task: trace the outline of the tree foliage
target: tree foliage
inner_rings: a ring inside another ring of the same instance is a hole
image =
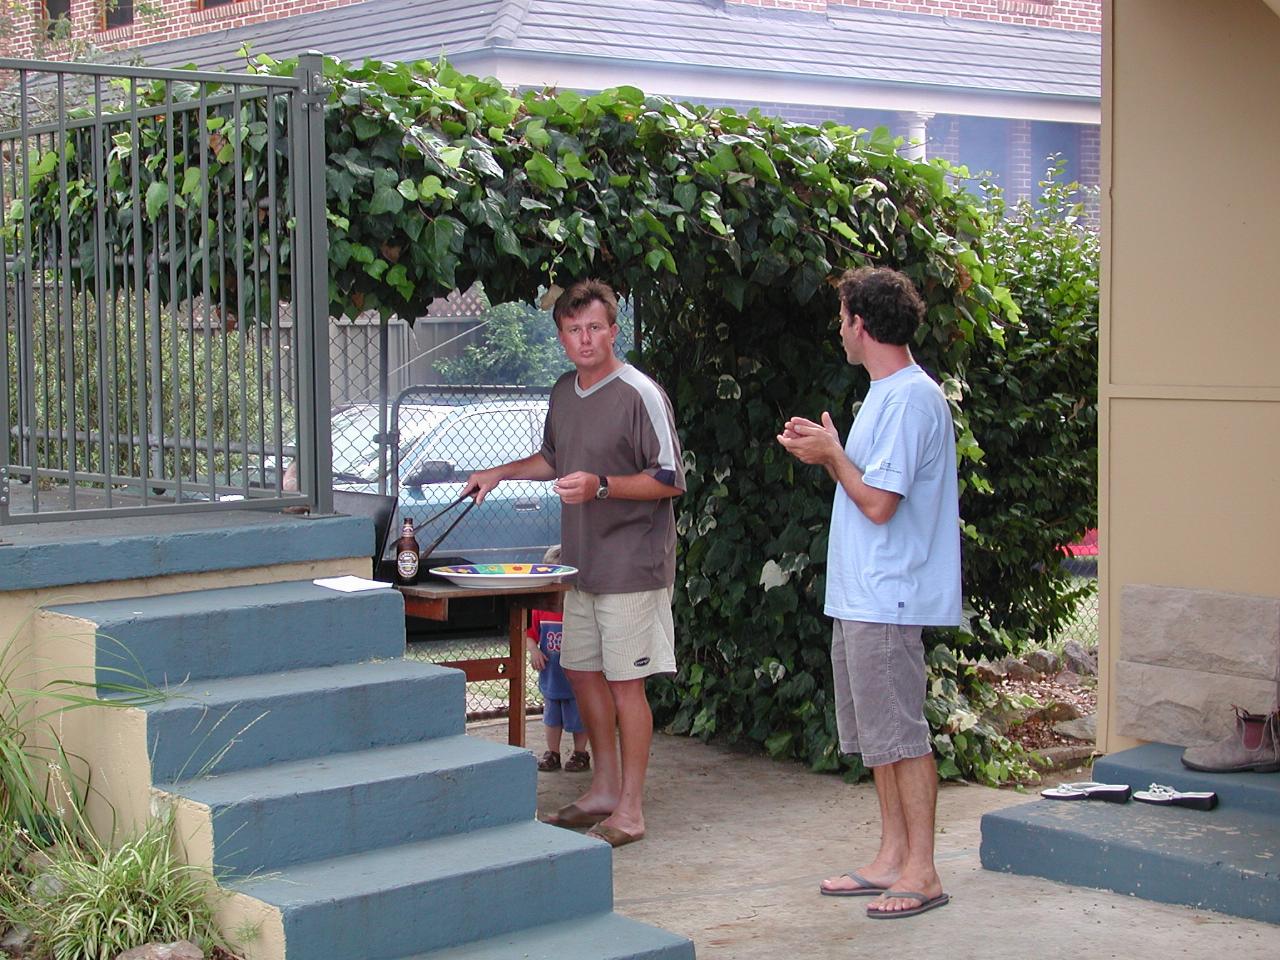
[[[516,384],[528,386],[550,386],[569,366],[556,336],[554,324],[549,314],[524,303],[512,302],[489,306],[479,319],[483,327],[478,331],[476,342],[467,345],[459,357],[436,360],[435,368],[444,384]]]
[[[496,81],[464,76],[447,64],[324,61],[330,89],[325,115],[330,307],[334,314],[422,315],[432,298],[480,280],[493,300],[532,300],[540,288],[590,275],[612,283],[636,308],[640,360],[671,394],[688,462],[688,491],[677,504],[681,542],[676,603],[683,668],[674,681],[656,687],[658,712],[676,731],[747,739],[825,770],[839,766],[829,694],[829,626],[821,616],[831,485],[824,472],[796,464],[773,440],[786,416],[830,410],[843,431],[867,383],[836,348],[834,279],[846,268],[873,262],[900,268],[917,283],[928,309],[912,351],[942,383],[956,420],[965,533],[965,586],[976,634],[934,635],[929,715],[945,773],[997,780],[1020,770],[1017,754],[978,718],[986,691],[955,656],[998,651],[1035,630],[1052,630],[1068,600],[1051,548],[1084,530],[1093,471],[1083,472],[1096,387],[1079,373],[1091,359],[1089,245],[1075,252],[1048,219],[1022,211],[1006,226],[996,209],[954,186],[952,167],[902,157],[888,132],[808,125],[681,104],[624,86],[588,96],[569,91],[509,92]],[[184,129],[167,153],[163,114],[155,120],[150,153],[123,150],[116,159],[122,184],[137,172],[144,187],[121,201],[147,204],[145,229],[162,229],[172,205],[217,202],[218,219],[201,216],[192,229],[210,238],[239,213],[263,218],[265,170],[282,163],[260,125],[270,119],[245,108],[210,129]],[[32,197],[45,218],[56,211],[59,159],[51,150]],[[238,275],[232,266],[263,255],[254,240],[221,245],[213,282]],[[215,295],[248,317],[262,297],[201,288],[201,271],[185,271],[177,286]],[[1025,320],[1009,291],[1026,284],[1032,292]],[[1058,285],[1051,253],[1076,270]],[[294,67],[260,58],[260,69],[287,75]],[[129,217],[107,218],[109,228],[128,233]],[[26,222],[9,215],[9,237]]]

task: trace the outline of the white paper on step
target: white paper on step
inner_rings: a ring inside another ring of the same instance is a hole
[[[337,577],[321,578],[313,580],[313,584],[341,592],[356,592],[379,589],[390,588],[392,584],[385,582],[372,580],[350,575]]]

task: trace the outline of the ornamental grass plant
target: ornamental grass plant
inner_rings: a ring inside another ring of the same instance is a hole
[[[76,773],[80,766],[58,738],[58,719],[66,710],[146,704],[164,696],[130,671],[100,669],[97,683],[64,679],[42,680],[27,671],[24,640],[30,616],[15,627],[0,647],[0,933],[11,926],[29,929],[34,949],[28,955],[66,960],[110,960],[124,950],[149,942],[187,939],[202,947],[225,945],[213,922],[215,884],[209,872],[186,865],[175,844],[172,808],[153,816],[140,831],[121,840],[101,840],[83,814],[90,785]]]
[[[151,819],[140,832],[111,847],[98,841],[78,814],[52,824],[52,835],[34,836],[10,822],[0,827],[0,849],[4,856],[4,869],[0,871],[0,914],[14,924],[29,928],[38,949],[56,960],[112,960],[122,951],[150,942],[190,941],[205,950],[225,945],[214,922],[215,883],[208,871],[185,864],[175,850],[173,810],[169,808]]]

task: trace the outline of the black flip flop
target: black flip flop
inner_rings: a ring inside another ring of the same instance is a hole
[[[919,905],[905,910],[890,911],[874,909],[874,904],[867,907],[866,913],[869,918],[878,919],[895,919],[911,917],[945,905],[950,901],[950,896],[944,892],[932,898],[918,892],[890,890],[885,890],[881,896],[885,898],[900,898],[916,900]]]

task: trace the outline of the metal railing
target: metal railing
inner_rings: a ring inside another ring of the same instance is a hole
[[[296,503],[331,510],[323,95],[319,57],[307,56],[292,76],[243,75],[0,59],[0,363],[6,386],[0,394],[0,523]],[[298,490],[286,489],[282,467],[286,449],[298,452]],[[294,321],[287,335],[280,318]]]

